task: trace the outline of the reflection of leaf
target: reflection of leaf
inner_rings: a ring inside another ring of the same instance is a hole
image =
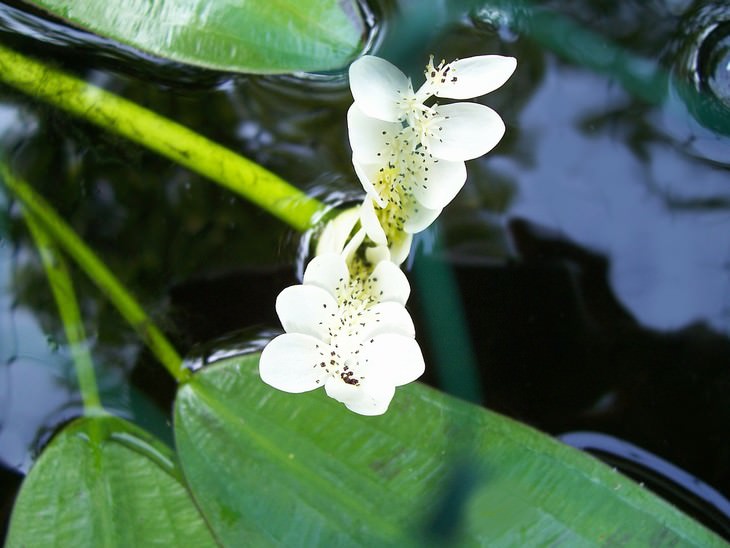
[[[94,417],[77,420],[59,434],[44,451],[24,481],[13,512],[7,547],[25,546],[216,546],[215,541],[180,479],[180,474],[170,450],[130,423],[111,417]]]
[[[382,417],[364,417],[351,413],[320,390],[307,394],[291,395],[275,391],[258,380],[257,356],[229,359],[201,371],[179,389],[175,413],[176,440],[183,469],[196,498],[214,531],[227,544],[271,542],[283,545],[377,545],[423,541],[426,536],[442,541],[511,546],[558,543],[574,544],[611,543],[630,545],[723,545],[717,537],[658,498],[592,458],[516,422],[416,384],[399,389],[389,411]]]
[[[362,49],[365,25],[355,0],[238,0],[128,0],[122,3],[106,0],[29,0],[35,5],[78,26],[168,59],[221,70],[260,73],[278,73],[299,71],[331,70],[346,66]]]

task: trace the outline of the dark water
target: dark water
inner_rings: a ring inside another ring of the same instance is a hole
[[[428,362],[426,381],[531,424],[595,453],[730,537],[727,499],[730,495],[730,265],[730,6],[718,1],[576,1],[485,3],[470,10],[458,2],[426,12],[388,2],[371,6],[379,27],[375,50],[417,74],[430,52],[447,59],[487,53],[511,54],[519,59],[517,73],[504,88],[482,99],[504,118],[508,130],[502,143],[485,158],[469,163],[469,182],[433,229],[418,238],[410,306]],[[35,186],[101,256],[191,360],[250,347],[258,336],[278,326],[272,305],[278,291],[296,281],[298,234],[243,200],[160,157],[0,85],[0,145],[16,171]],[[180,122],[258,162],[305,190],[335,203],[359,191],[351,166],[344,117],[352,98],[342,75],[269,77],[229,76],[162,62],[0,4],[0,41],[45,59]],[[6,486],[16,484],[56,426],[80,412],[80,403],[62,329],[41,268],[16,207],[0,195],[0,459]],[[95,288],[80,274],[75,276],[106,407],[170,441],[169,411],[175,386]],[[4,492],[6,511],[15,490]]]

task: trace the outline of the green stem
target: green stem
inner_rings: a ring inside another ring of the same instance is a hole
[[[55,105],[103,128],[121,135],[201,174],[253,202],[296,229],[302,231],[310,228],[324,208],[322,203],[310,197],[266,169],[222,146],[211,141],[187,128],[136,104],[0,45],[0,80],[24,92]]]
[[[416,256],[413,274],[418,291],[421,296],[427,334],[435,360],[436,372],[440,387],[446,392],[475,403],[484,404],[479,375],[478,363],[471,344],[469,327],[466,318],[462,300],[453,270],[448,263],[439,257],[438,251],[442,248],[436,225],[430,229],[436,238],[436,253],[419,252]]]
[[[85,415],[96,415],[104,413],[100,400],[96,383],[92,359],[87,346],[87,341],[73,286],[66,263],[52,240],[34,216],[25,210],[25,219],[32,235],[41,258],[44,269],[61,317],[66,336],[73,359],[83,402]]]
[[[0,175],[10,189],[22,203],[25,208],[76,262],[110,300],[123,316],[137,332],[156,357],[178,382],[183,382],[189,378],[190,372],[182,367],[182,360],[173,347],[132,296],[94,253],[59,216],[48,203],[25,182],[13,176],[5,164],[0,163]]]

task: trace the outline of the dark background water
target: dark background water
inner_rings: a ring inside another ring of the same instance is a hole
[[[564,436],[565,441],[590,448],[728,536],[727,499],[730,495],[730,340],[728,336],[730,233],[730,106],[729,65],[730,7],[725,3],[661,1],[593,1],[485,3],[470,10],[457,2],[425,11],[407,2],[372,5],[378,32],[375,49],[417,75],[429,53],[448,59],[486,53],[512,55],[518,58],[518,71],[502,89],[480,100],[499,111],[508,126],[505,138],[488,157],[468,163],[468,184],[432,229],[418,238],[410,304],[428,363],[426,381],[557,435],[588,431],[588,437]],[[272,304],[280,289],[297,281],[298,236],[272,217],[199,176],[126,141],[0,85],[0,144],[15,170],[45,195],[139,299],[190,360],[227,349],[255,346],[265,331],[278,327]],[[352,100],[343,75],[270,77],[230,76],[163,63],[7,5],[0,5],[0,41],[43,58],[190,127],[256,161],[308,192],[334,203],[357,195],[359,187],[351,168],[344,116]],[[63,332],[39,262],[15,205],[0,193],[0,447],[6,512],[20,478],[55,428],[81,411]],[[75,276],[106,407],[170,440],[169,412],[175,386],[83,274]],[[701,480],[685,491],[675,470],[661,469],[647,451]]]

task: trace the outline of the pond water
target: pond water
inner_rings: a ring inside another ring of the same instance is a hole
[[[596,454],[654,488],[725,535],[730,536],[730,199],[730,5],[676,0],[573,1],[484,3],[471,9],[442,8],[433,16],[419,17],[410,2],[383,2],[371,6],[377,26],[373,49],[416,75],[430,52],[447,59],[490,53],[516,56],[519,69],[505,87],[480,100],[502,114],[508,133],[494,152],[468,164],[469,181],[435,226],[417,239],[410,306],[427,359],[427,382],[533,425]],[[199,176],[141,148],[0,85],[0,142],[14,169],[44,195],[135,294],[193,364],[229,352],[258,346],[278,326],[272,304],[280,289],[295,282],[301,259],[299,236],[267,214]],[[41,57],[181,123],[263,165],[308,192],[334,204],[356,197],[360,189],[351,167],[344,115],[352,100],[343,74],[272,77],[232,76],[165,64],[6,4],[0,6],[0,42]],[[80,402],[61,326],[41,267],[16,206],[0,194],[0,458],[4,479],[4,510],[9,509],[17,483],[55,427],[80,413]],[[83,274],[74,275],[106,406],[168,440],[174,384]]]

